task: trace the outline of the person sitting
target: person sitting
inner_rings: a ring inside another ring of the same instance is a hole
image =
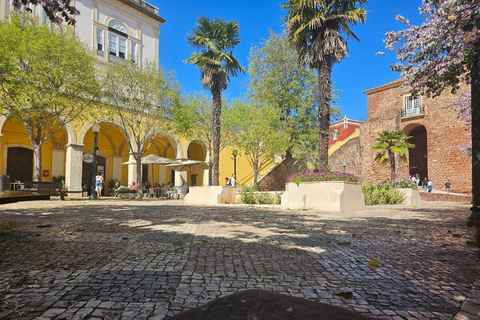
[[[137,187],[135,183],[136,182],[132,182],[130,186],[129,187],[130,190],[137,190]]]
[[[116,180],[114,185],[113,188],[114,193],[114,197],[117,197],[118,195],[118,191],[121,187],[121,185],[119,181],[117,180]]]
[[[230,180],[227,176],[225,179],[225,186],[230,186]]]

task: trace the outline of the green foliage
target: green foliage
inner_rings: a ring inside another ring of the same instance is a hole
[[[129,188],[121,188],[117,190],[117,193],[137,193],[137,190],[132,190]]]
[[[241,199],[242,203],[247,204],[255,204],[256,202],[254,193],[255,189],[252,187],[251,187],[246,186],[242,188],[241,193]]]
[[[58,182],[63,181],[65,180],[65,176],[59,175],[61,176],[52,176],[52,182]]]
[[[304,170],[313,172],[317,169],[318,159],[318,150],[317,145],[318,141],[315,141],[311,139],[309,140],[302,140],[297,143],[293,148],[292,152],[293,156],[296,160],[295,164],[298,165],[300,170]]]
[[[399,188],[393,186],[388,184],[383,185],[379,184],[368,184],[361,187],[365,198],[365,205],[380,205],[401,204],[405,199],[405,194],[401,192]]]
[[[353,174],[347,173],[345,174],[337,172],[327,171],[314,172],[310,171],[305,171],[305,172],[294,174],[287,177],[287,182],[293,182],[297,184],[305,182],[329,181],[337,181],[354,182],[358,182],[359,178]]]
[[[394,181],[394,186],[398,188],[405,188],[418,189],[418,186],[409,179],[404,179],[398,180],[398,179]]]
[[[278,198],[278,194],[274,195],[270,193],[266,192],[256,192],[256,189],[253,187],[244,186],[241,192],[241,199],[242,203],[247,204],[273,204],[276,197],[276,203],[278,204],[280,203],[280,199]]]
[[[24,13],[13,14],[7,21],[0,21],[0,109],[3,115],[24,125],[31,142],[34,147],[35,162],[34,181],[42,181],[41,151],[43,143],[64,127],[65,124],[85,114],[85,108],[91,104],[99,90],[92,52],[87,47],[75,34],[71,28],[64,26],[58,26],[50,29],[48,25],[41,25],[38,19]]]
[[[408,142],[408,139],[412,137],[406,135],[403,131],[391,131],[385,130],[379,133],[376,141],[371,150],[378,151],[375,157],[375,161],[382,163],[389,163],[391,172],[390,177],[390,181],[392,184],[395,179],[396,164],[395,163],[395,155],[398,154],[402,162],[407,162],[406,155],[409,148],[413,148],[416,146]]]
[[[104,102],[115,107],[106,109],[110,117],[118,121],[121,125],[124,132],[129,132],[125,136],[130,150],[138,150],[133,153],[137,163],[137,185],[141,185],[142,174],[140,162],[142,156],[159,133],[166,129],[166,120],[172,117],[172,110],[179,101],[180,89],[172,74],[167,74],[153,62],[148,62],[141,66],[131,61],[126,60],[109,64],[106,75],[102,82],[103,96]]]
[[[254,187],[257,187],[258,175],[264,165],[277,153],[284,153],[288,145],[288,137],[285,132],[281,130],[280,119],[280,112],[269,105],[263,105],[248,104],[240,100],[236,100],[230,110],[230,116],[228,120],[230,124],[232,132],[231,136],[234,137],[233,144],[249,157],[254,171]]]

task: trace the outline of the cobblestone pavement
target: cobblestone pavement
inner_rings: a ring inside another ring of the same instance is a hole
[[[258,288],[333,304],[382,319],[441,319],[480,320],[480,256],[478,248],[472,246],[473,230],[464,226],[469,213],[467,204],[426,203],[419,208],[376,207],[349,214],[283,211],[278,208],[239,206],[201,207],[185,206],[179,201],[54,201],[17,203],[0,206],[0,319],[162,319],[239,290]]]

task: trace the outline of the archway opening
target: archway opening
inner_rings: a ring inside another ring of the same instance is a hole
[[[409,174],[414,175],[419,174],[421,181],[426,177],[428,177],[428,166],[427,133],[426,129],[422,124],[413,128],[408,135],[412,137],[407,141],[415,145],[415,148],[409,148]]]

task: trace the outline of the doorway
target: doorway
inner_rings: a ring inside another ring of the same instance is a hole
[[[21,147],[9,147],[7,153],[7,173],[10,177],[10,181],[33,181],[33,150]]]
[[[407,141],[415,145],[415,148],[409,148],[409,175],[414,175],[418,174],[422,182],[425,177],[428,177],[428,161],[427,138],[427,133],[426,129],[423,125],[419,125],[411,130],[408,134],[411,138]]]

